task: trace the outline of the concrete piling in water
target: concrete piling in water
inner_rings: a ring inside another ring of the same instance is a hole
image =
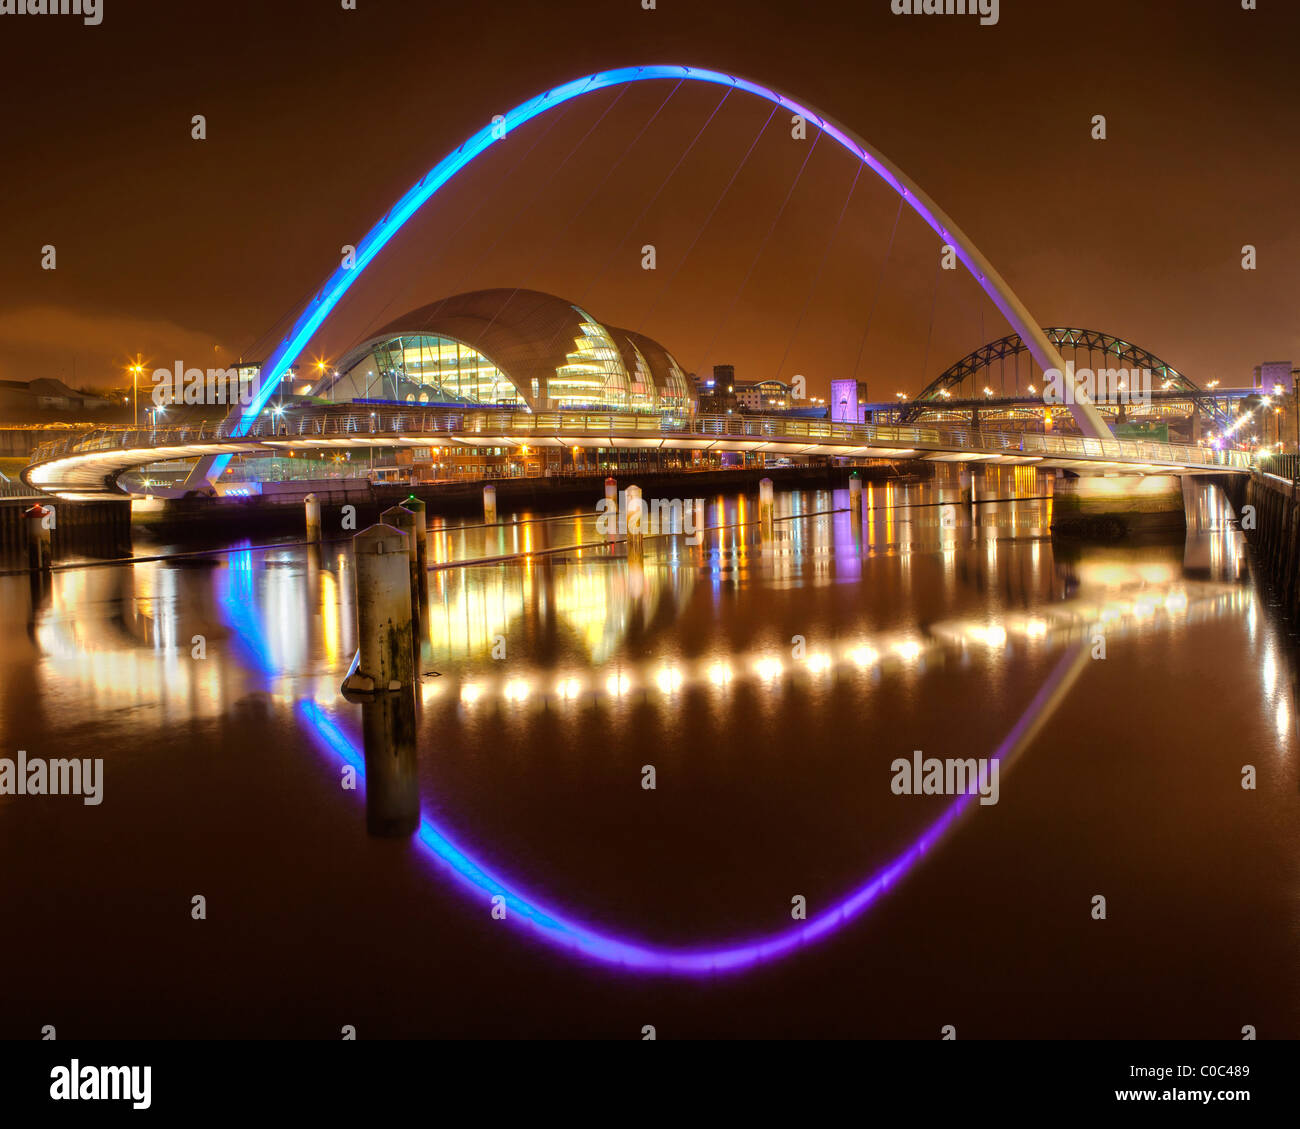
[[[27,539],[29,569],[40,571],[50,571],[52,567],[51,528],[48,519],[54,511],[37,503],[24,511]]]
[[[605,529],[613,530],[617,527],[618,507],[618,489],[616,480],[613,476],[605,478],[604,493],[605,504],[603,510],[606,521]]]
[[[308,493],[304,499],[305,519],[305,531],[306,541],[310,544],[318,544],[321,540],[321,512],[319,500],[314,493]]]
[[[863,515],[862,500],[862,482],[859,472],[855,470],[849,476],[849,505],[852,521],[861,521]]]
[[[970,506],[974,504],[975,496],[975,485],[971,471],[963,469],[958,472],[958,479],[960,494],[960,501],[963,506]]]
[[[366,774],[366,811],[367,833],[373,837],[406,837],[415,832],[419,825],[418,761],[416,736],[417,726],[414,689],[405,689],[400,692],[380,695],[362,703],[362,725]]]
[[[343,689],[355,692],[382,692],[413,688],[415,684],[414,631],[410,571],[410,552],[407,535],[391,525],[376,524],[359,533],[354,539],[358,650],[355,669],[344,682]]]
[[[645,521],[645,507],[640,486],[631,485],[626,489],[625,496],[628,558],[639,563],[643,555],[643,541]]]
[[[420,581],[417,518],[415,512],[399,504],[386,510],[380,515],[380,521],[400,530],[405,534],[408,559],[412,614],[418,624],[423,614],[420,592]]]
[[[698,545],[703,543],[706,520],[706,509],[705,498],[696,498],[684,502],[683,509],[684,520],[687,534],[686,544]]]
[[[419,605],[422,623],[429,606],[428,571],[429,554],[428,543],[427,510],[425,502],[411,495],[401,504],[415,515],[415,528],[417,559]]]
[[[496,493],[494,485],[486,485],[483,490],[484,521],[488,524],[494,524],[498,521],[497,514]]]
[[[772,480],[764,477],[759,484],[759,504],[760,536],[763,541],[769,541],[773,539],[774,533],[774,489]]]

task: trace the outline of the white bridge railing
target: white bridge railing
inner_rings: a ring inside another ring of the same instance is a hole
[[[31,458],[32,465],[92,452],[179,447],[199,443],[229,443],[236,453],[241,440],[255,447],[259,440],[305,440],[372,436],[454,438],[459,435],[486,435],[525,439],[532,437],[657,437],[705,440],[723,438],[850,447],[888,445],[944,451],[1015,454],[1197,466],[1251,467],[1253,455],[1244,451],[1219,451],[1192,445],[1164,444],[941,426],[876,425],[770,416],[509,411],[493,409],[437,410],[401,409],[347,410],[336,407],[321,407],[259,417],[241,436],[223,421],[150,428],[104,428],[40,445]]]

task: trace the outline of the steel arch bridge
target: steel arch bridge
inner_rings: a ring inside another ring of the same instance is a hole
[[[702,83],[743,91],[811,122],[849,155],[871,169],[948,245],[1021,337],[1041,367],[1065,369],[1060,355],[1007,283],[971,241],[910,177],[850,128],[779,91],[740,76],[682,65],[650,65],[598,72],[557,86],[514,107],[475,133],[445,157],[400,198],[355,248],[355,261],[339,266],[300,312],[286,336],[263,367],[261,391],[247,407],[232,411],[226,423],[234,436],[246,436],[261,415],[280,380],[363,271],[424,204],[473,161],[520,126],[562,104],[592,92],[653,80]],[[1084,437],[1113,439],[1105,419],[1085,396],[1069,407]],[[208,487],[225,463],[222,457],[200,458],[186,484],[191,488]]]
[[[1091,360],[1092,353],[1102,353],[1103,367],[1119,366],[1149,370],[1157,388],[1185,393],[1217,426],[1224,427],[1230,423],[1230,418],[1215,396],[1150,351],[1124,339],[1102,331],[1075,327],[1048,327],[1041,331],[1059,352],[1072,351],[1076,359],[1080,351],[1087,351]],[[1014,333],[987,344],[959,360],[931,382],[901,413],[902,420],[911,422],[923,415],[929,405],[966,381],[975,379],[994,364],[1027,351],[1028,347],[1020,334]]]

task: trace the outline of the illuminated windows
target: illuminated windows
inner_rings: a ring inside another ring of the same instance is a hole
[[[457,295],[408,313],[351,351],[313,391],[314,396],[336,402],[368,400],[402,404],[495,406],[513,410],[548,411],[685,412],[694,407],[689,384],[679,365],[663,347],[643,335],[605,326],[581,307],[537,291],[496,289]]]
[[[527,402],[507,376],[480,352],[460,342],[435,335],[398,336],[374,345],[341,376],[335,385],[336,399],[365,399],[412,403],[457,404],[485,404],[527,409]]]
[[[588,408],[627,410],[631,407],[631,384],[619,352],[607,330],[584,312],[574,306],[582,318],[579,336],[574,340],[572,349],[548,381],[548,407],[557,410]]]

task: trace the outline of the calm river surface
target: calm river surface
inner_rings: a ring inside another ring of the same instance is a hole
[[[990,491],[1020,499],[942,510],[959,495],[932,485],[869,487],[862,521],[851,520],[847,490],[778,494],[774,537],[761,541],[755,497],[711,496],[701,544],[680,536],[647,539],[640,568],[597,533],[592,512],[493,528],[450,522],[430,539],[438,563],[570,545],[549,556],[434,571],[416,716],[418,830],[397,838],[367,834],[367,791],[385,763],[383,743],[337,690],[356,647],[353,564],[347,544],[232,551],[207,564],[176,560],[59,571],[41,592],[24,577],[0,578],[3,756],[103,758],[104,798],[0,795],[1,1037],[36,1038],[47,1023],[62,1037],[316,1037],[453,1036],[602,1037],[769,1036],[960,1037],[1187,1037],[1300,1037],[1300,895],[1296,672],[1292,649],[1215,494],[1184,545],[1069,549],[1051,544],[1043,482],[1022,473]],[[1000,757],[998,801],[894,793],[892,761]]]

